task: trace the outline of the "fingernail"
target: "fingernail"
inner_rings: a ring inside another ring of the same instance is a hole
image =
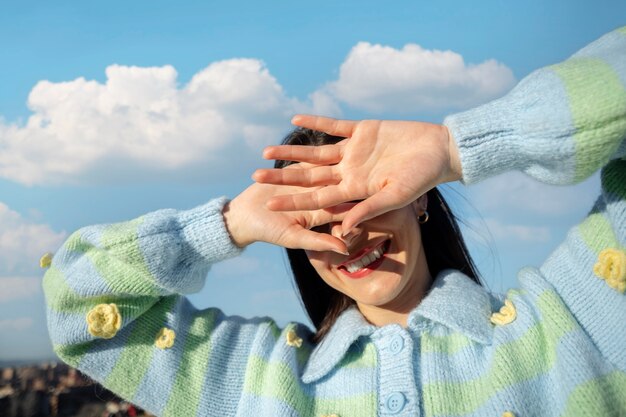
[[[346,231],[342,231],[342,238],[344,238],[349,235],[352,231],[352,228]]]
[[[332,249],[333,252],[343,255],[347,256],[350,254],[346,251],[341,251],[337,249]]]

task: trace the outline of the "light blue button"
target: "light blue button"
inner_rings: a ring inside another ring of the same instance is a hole
[[[403,349],[404,345],[404,339],[399,335],[394,335],[391,339],[389,346],[390,352],[395,355],[396,354],[400,353]]]
[[[399,413],[404,407],[406,403],[406,399],[404,395],[400,392],[394,392],[388,396],[386,400],[384,405],[388,413],[394,414]]]

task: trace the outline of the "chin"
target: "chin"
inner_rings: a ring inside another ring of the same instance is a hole
[[[355,297],[351,297],[358,303],[373,306],[384,306],[394,301],[401,292],[400,284],[402,279],[399,276],[391,277],[380,276],[380,282],[370,283],[372,284],[362,289],[366,291],[359,291],[360,293]],[[349,296],[351,294],[345,294]]]

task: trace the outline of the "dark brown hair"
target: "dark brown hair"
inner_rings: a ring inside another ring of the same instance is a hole
[[[477,283],[482,286],[477,269],[468,251],[456,220],[449,207],[436,187],[427,192],[429,221],[420,225],[421,237],[429,270],[433,278],[443,269],[455,269],[461,271]],[[349,297],[327,285],[312,266],[304,250],[300,249],[287,249],[287,253],[301,301],[316,330],[313,342],[320,342],[342,312],[355,303]],[[285,137],[282,144],[316,146],[334,144],[344,139],[308,129],[297,128]],[[276,168],[284,168],[294,162],[278,160],[274,163]]]

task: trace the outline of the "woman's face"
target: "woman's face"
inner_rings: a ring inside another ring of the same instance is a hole
[[[414,204],[387,213],[362,223],[347,236],[341,238],[341,228],[339,223],[332,223],[325,226],[325,231],[344,241],[350,254],[346,256],[331,252],[306,251],[312,265],[323,280],[330,286],[354,300],[362,311],[366,308],[373,306],[399,312],[408,312],[417,305],[430,284],[430,278],[421,241],[421,235],[417,217],[426,207],[426,197],[422,196]]]

